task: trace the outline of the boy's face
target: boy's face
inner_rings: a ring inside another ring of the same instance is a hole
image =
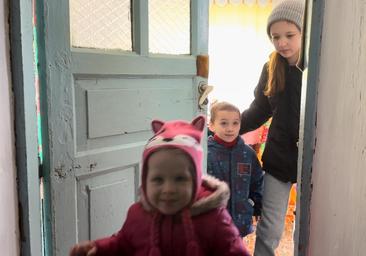
[[[152,206],[163,214],[172,215],[177,213],[190,203],[192,199],[193,181],[190,169],[192,167],[192,163],[182,151],[176,150],[161,150],[151,155],[148,160],[148,167],[146,185],[146,194],[149,202]]]
[[[215,120],[212,122],[210,122],[210,127],[211,131],[215,133],[218,137],[226,142],[231,142],[236,139],[239,133],[240,127],[240,115],[238,112],[234,111],[229,111],[223,110],[217,112]]]

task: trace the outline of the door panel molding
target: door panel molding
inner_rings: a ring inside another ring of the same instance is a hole
[[[88,50],[90,51],[78,52],[71,52],[71,71],[76,76],[83,74],[114,75],[174,75],[188,75],[192,76],[196,75],[196,68],[195,66],[196,60],[195,56],[181,55],[180,56],[174,55],[154,55],[147,57],[143,57],[133,53],[126,54],[124,53],[118,52],[107,54],[103,54]],[[135,68],[139,66],[139,70]],[[131,63],[135,63],[132,66]]]

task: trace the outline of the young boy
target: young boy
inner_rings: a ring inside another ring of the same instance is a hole
[[[225,182],[229,185],[231,196],[227,208],[231,215],[235,224],[239,230],[241,236],[243,237],[253,232],[254,228],[252,224],[252,216],[260,217],[263,183],[263,172],[255,152],[252,148],[245,144],[243,140],[239,135],[240,125],[240,110],[235,106],[226,102],[218,102],[212,105],[209,127],[214,134],[208,138],[208,173]]]
[[[225,255],[229,256],[250,255],[241,239],[238,231],[225,207],[211,208],[218,202],[212,202],[211,198],[214,193],[202,185],[202,158],[203,152],[200,144],[205,123],[205,117],[199,116],[190,123],[179,121],[164,122],[156,120],[152,122],[152,127],[155,134],[148,142],[144,150],[142,168],[141,185],[143,201],[131,205],[125,223],[118,233],[110,237],[93,241],[88,241],[74,246],[70,252],[70,256],[83,255],[101,255],[105,256],[114,255],[145,256],[178,256]],[[200,210],[195,212],[196,216],[191,216],[192,207],[195,202],[200,203]],[[198,213],[205,209],[204,213]]]

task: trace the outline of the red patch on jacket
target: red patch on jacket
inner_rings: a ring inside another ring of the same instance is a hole
[[[250,174],[251,164],[245,163],[237,163],[237,172],[239,175]]]

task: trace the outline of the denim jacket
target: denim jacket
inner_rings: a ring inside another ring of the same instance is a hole
[[[214,140],[214,139],[211,135],[208,139],[208,146],[207,169],[209,174],[221,180],[225,181],[229,185],[231,194],[227,207],[232,217],[235,224],[243,237],[254,231],[252,224],[252,215],[260,215],[262,195],[263,191],[263,171],[256,154],[252,148],[245,144],[241,137],[238,138],[237,143],[234,147],[228,148]]]

